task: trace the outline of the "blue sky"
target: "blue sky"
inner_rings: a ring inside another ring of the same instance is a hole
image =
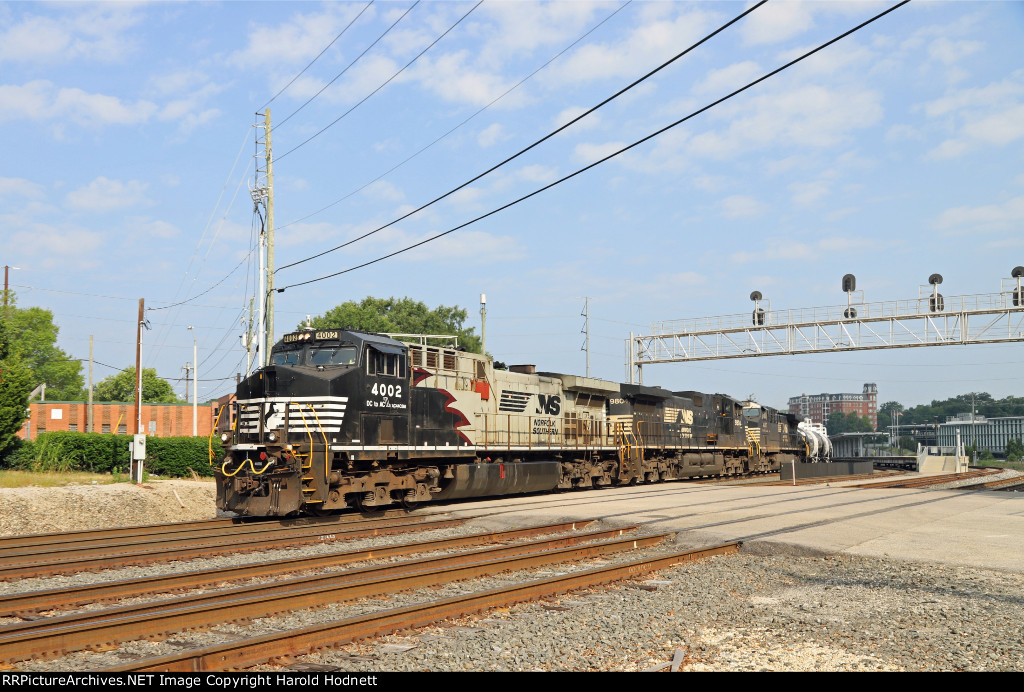
[[[308,257],[385,224],[477,175],[623,87],[750,6],[732,2],[486,2],[474,2],[280,3],[5,3],[0,6],[0,118],[5,152],[0,167],[0,264],[8,264],[19,305],[50,308],[61,328],[60,346],[83,359],[94,334],[97,361],[120,367],[134,364],[136,302],[143,296],[149,309],[144,363],[168,379],[180,378],[197,329],[202,398],[226,393],[244,364],[240,323],[254,290],[252,178],[256,114],[269,102],[274,124],[277,266]],[[945,295],[993,293],[1024,256],[1024,4],[914,1],[819,54],[632,150],[523,203],[396,258],[276,295],[277,335],[347,299],[393,296],[467,308],[479,334],[479,293],[487,293],[487,349],[500,360],[568,373],[584,372],[582,305],[590,297],[592,375],[624,380],[625,338],[657,321],[749,312],[749,292],[760,290],[775,309],[845,304],[840,277],[853,272],[868,301],[913,299],[932,272],[943,274]],[[372,260],[474,218],[576,170],[689,114],[890,6],[872,2],[770,2],[694,52],[532,151],[428,209],[344,249],[277,273],[277,286],[295,284]],[[644,382],[670,388],[721,391],[779,406],[798,393],[859,392],[864,382],[877,382],[880,398],[912,405],[972,390],[1019,396],[1024,378],[1020,343],[750,359],[647,367]],[[471,13],[389,84],[367,97],[472,8]],[[97,380],[114,371],[97,365]],[[323,55],[276,97],[322,51]]]

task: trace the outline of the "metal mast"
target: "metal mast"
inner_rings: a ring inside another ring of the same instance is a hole
[[[261,124],[256,124],[256,179],[254,187],[251,192],[257,214],[261,206],[264,211],[259,247],[260,255],[260,280],[258,313],[260,328],[257,344],[261,365],[269,363],[269,346],[273,344],[274,331],[274,222],[273,181],[273,163],[271,139],[271,112],[268,108],[264,114],[261,139],[260,132]]]
[[[583,312],[581,314],[585,319],[584,327],[582,331],[585,335],[585,341],[581,350],[585,350],[586,354],[586,377],[590,378],[590,329],[589,306],[589,297],[584,297],[585,303]]]

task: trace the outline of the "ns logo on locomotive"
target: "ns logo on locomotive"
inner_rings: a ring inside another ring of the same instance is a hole
[[[269,363],[238,384],[232,429],[221,436],[227,452],[216,468],[217,508],[247,515],[276,516],[326,513],[352,507],[365,508],[448,499],[663,481],[698,476],[721,476],[777,471],[783,462],[807,459],[810,447],[795,415],[721,395],[625,384],[565,374],[533,372],[532,365],[496,370],[490,357],[424,343],[403,343],[387,336],[351,330],[308,330],[285,335],[272,349]]]

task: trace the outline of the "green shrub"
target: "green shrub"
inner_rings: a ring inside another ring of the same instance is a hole
[[[130,467],[129,444],[133,437],[106,433],[54,432],[41,433],[34,441],[24,441],[4,457],[2,466],[15,469],[39,471],[84,471],[102,473],[126,472]],[[213,470],[209,463],[207,437],[147,437],[147,453],[144,470],[152,475],[191,478],[193,472],[200,476],[212,476]],[[213,445],[215,459],[223,458],[223,450],[219,440],[214,438]]]

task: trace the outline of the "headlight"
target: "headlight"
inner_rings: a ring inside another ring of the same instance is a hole
[[[269,432],[267,436],[267,438],[270,442],[274,442],[277,441],[278,437],[276,432]]]
[[[219,436],[222,442],[226,442],[230,439],[230,435],[227,433],[223,433]]]

